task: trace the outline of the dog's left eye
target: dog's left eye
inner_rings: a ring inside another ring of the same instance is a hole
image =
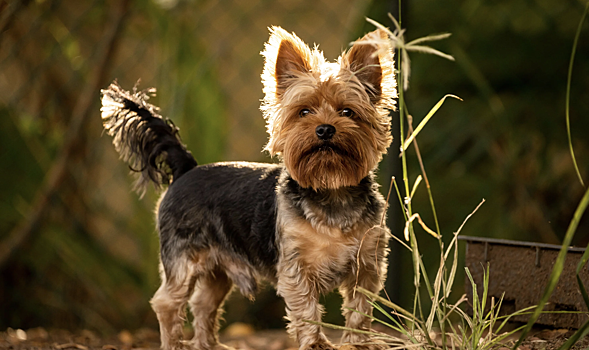
[[[348,108],[345,108],[341,110],[340,115],[344,117],[348,117],[349,118],[354,116],[355,115],[354,111]]]
[[[305,117],[311,113],[309,109],[304,108],[299,111],[299,117],[303,118],[304,117]]]

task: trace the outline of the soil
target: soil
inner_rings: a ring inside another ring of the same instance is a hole
[[[82,330],[74,332],[63,330],[49,330],[42,328],[23,330],[10,328],[0,333],[0,350],[15,350],[136,350],[140,349],[151,350],[159,350],[159,335],[156,330],[148,329],[142,329],[132,332],[124,330],[117,335],[103,337],[89,330]],[[255,331],[249,325],[241,324],[234,324],[227,328],[221,335],[222,342],[237,349],[246,350],[296,350],[297,348],[294,342],[289,338],[284,330],[277,330]],[[546,329],[533,332],[519,348],[521,350],[556,350],[575,332],[565,329]],[[589,345],[589,337],[578,342],[572,349],[586,349]],[[337,339],[339,335],[337,331],[326,330],[328,336],[333,339]],[[512,339],[499,350],[510,350],[513,343]]]

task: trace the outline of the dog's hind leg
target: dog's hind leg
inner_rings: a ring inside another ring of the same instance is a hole
[[[187,302],[193,290],[197,276],[197,272],[194,264],[185,262],[181,268],[175,268],[173,276],[167,276],[162,265],[160,268],[160,273],[162,280],[162,284],[153,297],[150,302],[157,316],[160,326],[161,348],[165,350],[172,350],[185,348],[182,341],[182,332],[183,324],[186,319],[185,310]]]
[[[194,336],[190,343],[191,347],[195,349],[230,349],[219,343],[217,334],[219,327],[219,321],[222,311],[222,305],[226,297],[232,289],[233,284],[224,271],[218,268],[197,279],[193,294],[189,300],[190,309],[193,315]]]

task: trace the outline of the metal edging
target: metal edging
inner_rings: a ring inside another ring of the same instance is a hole
[[[563,247],[560,245],[541,243],[534,242],[518,241],[504,239],[490,238],[479,237],[469,236],[462,236],[458,235],[458,240],[469,242],[484,243],[487,247],[489,243],[493,244],[511,246],[517,246],[534,248],[539,249],[544,249],[559,250]],[[585,252],[585,248],[576,247],[568,247],[568,252]]]

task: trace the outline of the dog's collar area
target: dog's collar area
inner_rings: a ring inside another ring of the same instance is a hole
[[[331,227],[337,227],[345,231],[351,228],[361,220],[370,225],[378,224],[383,208],[380,198],[380,194],[372,172],[367,176],[356,186],[349,186],[336,189],[316,189],[302,187],[285,170],[282,176],[279,180],[278,195],[284,197],[289,203],[291,208],[301,217],[311,221],[310,214],[322,224]]]

